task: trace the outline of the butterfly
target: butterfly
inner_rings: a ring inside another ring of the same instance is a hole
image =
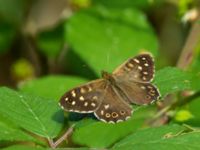
[[[131,104],[142,105],[146,105],[152,103],[160,97],[159,91],[157,87],[151,83],[154,77],[154,72],[155,68],[153,59],[150,54],[141,54],[137,56],[129,59],[117,68],[112,74],[102,71],[102,78],[100,79],[94,80],[85,84],[72,89],[64,94],[60,99],[59,104],[64,111],[83,113],[93,113],[99,120],[110,123],[115,123],[127,120],[132,115],[133,111]]]

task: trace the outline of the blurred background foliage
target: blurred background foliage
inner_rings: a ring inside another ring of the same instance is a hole
[[[21,0],[8,0],[6,1],[0,0],[0,41],[1,67],[3,71],[1,73],[0,84],[15,87],[20,81],[29,78],[33,78],[50,74],[71,74],[81,76],[89,79],[93,79],[99,76],[102,69],[110,72],[118,65],[128,58],[137,54],[145,49],[149,51],[158,59],[157,66],[162,67],[168,65],[175,65],[188,33],[189,28],[191,24],[187,22],[185,24],[181,22],[181,17],[193,6],[197,5],[194,1],[186,0],[173,2],[157,0],[153,1],[144,0],[131,2],[130,0],[121,1],[91,0],[62,0],[58,2],[51,0],[46,1],[44,0],[31,1]],[[112,58],[117,58],[114,62]]]
[[[70,146],[79,145],[91,147],[111,147],[116,142],[139,129],[147,127],[153,127],[170,123],[187,124],[193,127],[200,127],[200,121],[199,101],[200,79],[200,20],[199,22],[200,2],[197,0],[140,0],[136,1],[130,0],[20,0],[0,0],[0,86],[5,86],[27,94],[35,95],[41,97],[35,101],[35,103],[45,99],[40,105],[54,104],[66,91],[78,85],[100,77],[102,69],[111,73],[115,68],[129,58],[146,51],[152,53],[155,59],[156,70],[156,74],[154,82],[159,88],[162,95],[162,100],[153,106],[138,108],[131,119],[126,122],[115,125],[106,124],[97,121],[88,116],[73,114],[68,114],[65,118],[61,115],[61,123],[68,125],[76,121],[77,125],[69,143],[65,144]],[[39,127],[30,126],[21,120],[14,119],[18,116],[5,112],[14,108],[10,105],[0,109],[0,116],[4,116],[0,119],[0,133],[0,148],[9,145],[9,141],[32,141],[41,146],[48,145],[42,140],[35,139],[20,128],[22,128],[45,138],[53,138],[57,136],[59,132],[63,132],[62,125],[52,122],[50,115],[55,110],[59,110],[55,103],[50,112],[45,112],[46,114],[40,118],[46,117],[46,122],[43,122],[45,127],[50,122],[51,126],[46,131],[40,131]],[[14,102],[21,97],[14,92],[6,88],[0,89],[0,105],[7,105],[6,100],[10,99],[11,104],[15,105],[25,111],[18,114],[26,113],[26,108]],[[35,97],[24,96],[34,111],[41,112],[43,108],[38,109],[31,102]],[[182,128],[179,125],[170,127],[173,133]],[[120,147],[120,143],[113,148],[129,148],[129,144]],[[169,131],[168,127],[159,129],[165,134]],[[8,125],[11,120],[15,122],[13,126]],[[144,131],[144,134],[153,133],[153,128],[152,131]],[[34,123],[34,117],[27,117]],[[50,130],[55,128],[57,125],[57,129],[51,132]],[[1,131],[7,130],[8,135]],[[155,139],[161,137],[155,134]],[[178,139],[181,143],[182,138]],[[18,147],[20,150],[24,147]],[[10,97],[6,96],[6,92]],[[90,119],[82,119],[86,117]],[[12,118],[7,120],[8,117]]]

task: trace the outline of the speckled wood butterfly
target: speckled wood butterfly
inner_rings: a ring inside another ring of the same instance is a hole
[[[102,72],[102,79],[98,79],[90,82],[81,86],[75,88],[65,93],[61,98],[59,104],[61,108],[67,111],[73,112],[84,113],[93,113],[98,119],[102,121],[111,123],[115,123],[126,120],[131,116],[133,110],[130,104],[135,104],[140,105],[149,104],[157,100],[160,95],[158,89],[151,82],[154,76],[154,65],[153,58],[148,54],[142,54],[128,60],[123,64],[116,69],[112,74],[106,72]]]

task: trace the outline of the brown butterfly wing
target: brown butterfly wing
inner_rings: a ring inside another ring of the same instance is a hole
[[[158,90],[156,86],[151,84],[152,83],[143,83],[127,81],[122,81],[124,82],[118,82],[118,84],[117,84],[119,87],[128,98],[129,102],[132,103],[140,105],[153,103],[154,101],[158,99],[160,95]]]
[[[97,109],[101,103],[104,96],[106,85],[106,80],[102,79],[98,79],[73,89],[65,93],[61,98],[59,104],[61,107],[63,109],[67,111],[77,112],[82,113],[90,113]]]
[[[114,71],[113,76],[116,82],[117,87],[128,97],[129,102],[132,103],[141,105],[142,104],[147,104],[151,103],[155,100],[157,100],[160,95],[158,89],[154,85],[150,83],[153,79],[154,75],[154,71],[155,67],[154,66],[154,62],[152,56],[148,54],[142,54],[128,60]]]
[[[101,104],[100,105],[94,113],[96,117],[102,121],[112,123],[114,123],[126,120],[130,117],[132,113],[132,109],[127,102],[124,101],[123,98],[118,92],[112,85],[108,85],[107,89]]]
[[[113,73],[113,75],[118,77],[118,79],[124,79],[124,78],[132,81],[143,82],[149,82],[153,80],[154,74],[154,62],[152,56],[148,54],[142,54],[128,60],[116,69]]]

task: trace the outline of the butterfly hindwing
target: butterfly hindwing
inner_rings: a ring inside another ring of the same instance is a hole
[[[96,117],[101,120],[105,122],[114,123],[122,121],[124,121],[130,117],[132,113],[132,109],[129,104],[125,101],[123,99],[119,93],[116,90],[113,86],[108,85],[107,89],[101,104],[100,105],[96,111],[94,112]]]
[[[65,110],[74,112],[85,113],[90,113],[94,111],[99,106],[101,102],[103,97],[106,84],[106,81],[103,79],[97,79],[99,80],[95,80],[86,84],[73,89],[65,93],[61,98],[59,103],[62,109],[63,108]]]
[[[158,99],[160,95],[158,90],[157,87],[150,83],[146,83],[130,82],[125,81],[123,82],[119,82],[118,85],[123,92],[127,97],[130,103],[132,103],[140,105],[149,104],[153,102]]]
[[[117,76],[119,80],[124,79],[124,78],[128,80],[140,82],[149,82],[153,80],[154,74],[154,62],[152,56],[149,54],[142,54],[128,60],[116,69],[113,73],[113,75]]]

